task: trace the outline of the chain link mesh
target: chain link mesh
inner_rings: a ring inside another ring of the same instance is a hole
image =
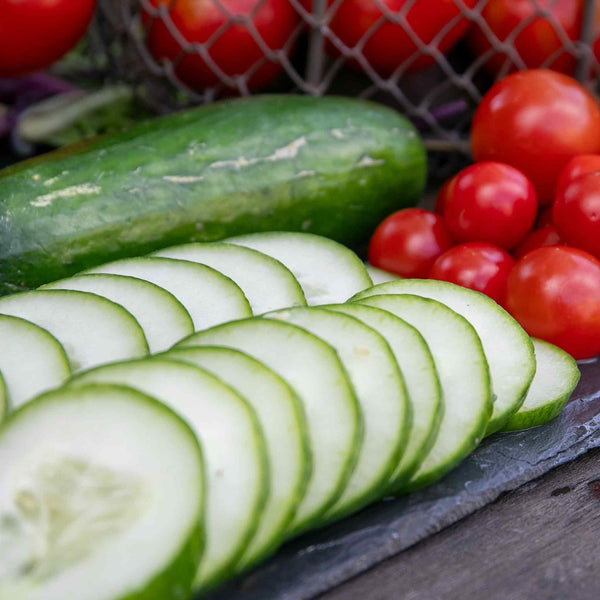
[[[554,67],[575,76],[592,90],[599,70],[600,40],[599,0],[359,0],[245,0],[236,5],[229,0],[101,0],[98,27],[114,76],[141,86],[149,102],[160,113],[189,105],[212,102],[221,97],[256,93],[253,82],[266,71],[277,72],[259,90],[319,95],[339,93],[373,100],[395,106],[415,122],[428,141],[430,149],[468,151],[465,141],[473,110],[490,84],[513,70],[534,67]],[[216,8],[221,21],[203,40],[182,30],[177,14],[182,5]],[[286,39],[280,44],[270,44],[258,27],[261,15],[281,9],[281,2],[287,3]],[[247,58],[256,53],[259,57],[239,73],[222,65],[237,53],[231,30],[246,37]],[[515,6],[521,14],[512,27],[499,33],[498,11],[508,4]],[[357,40],[345,30],[360,26],[364,16],[355,9],[367,5],[376,13]],[[163,40],[169,38],[171,56],[157,54],[154,35],[159,27]],[[545,59],[531,65],[534,43],[547,46]],[[433,22],[443,11],[446,16],[432,32],[423,35],[424,22]],[[206,87],[190,81],[189,75],[195,67],[209,83]],[[410,51],[390,65],[396,46],[402,44]]]

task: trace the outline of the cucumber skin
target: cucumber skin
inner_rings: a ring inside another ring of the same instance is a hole
[[[376,226],[389,213],[418,202],[426,180],[426,152],[413,126],[395,111],[377,104],[348,98],[289,96],[259,96],[252,98],[225,101],[153,121],[118,136],[96,140],[75,148],[70,157],[68,148],[0,172],[0,294],[29,289],[115,259],[148,253],[168,246],[193,241],[214,241],[249,232],[278,230],[314,232],[356,248],[366,241]]]

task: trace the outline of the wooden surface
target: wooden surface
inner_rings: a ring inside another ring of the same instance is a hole
[[[325,595],[319,600],[600,600],[600,448],[507,495],[473,515]]]

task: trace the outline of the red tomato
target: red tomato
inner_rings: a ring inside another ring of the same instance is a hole
[[[500,161],[511,165],[523,172],[531,181],[536,189],[540,203],[549,203],[553,201],[558,176],[570,159],[579,154],[600,154],[600,111],[593,97],[573,79],[550,70],[531,70],[512,74],[494,85],[486,95],[475,113],[471,134],[473,156],[476,161]]]
[[[535,221],[538,206],[535,191],[530,181],[520,172],[511,166],[495,162],[482,162],[466,168],[457,175],[455,182],[446,199],[444,216],[448,227],[453,237],[460,242],[480,241],[491,243],[506,249],[510,249],[520,242],[531,229]]]
[[[466,33],[469,23],[462,15],[461,9],[455,0],[431,0],[425,1],[403,0],[342,0],[329,25],[333,33],[348,47],[353,49],[360,46],[360,52],[377,72],[384,76],[389,76],[405,61],[415,56],[407,70],[416,71],[432,64],[435,60],[433,56],[425,54],[417,58],[416,54],[422,45],[429,45],[444,54]],[[474,7],[478,0],[462,0],[465,6]],[[384,6],[388,10],[384,12],[380,6]],[[364,38],[366,43],[361,45]]]
[[[417,208],[400,210],[386,218],[377,228],[371,240],[369,248],[369,262],[374,266],[405,277],[420,278],[426,277],[432,264],[440,255],[451,247],[453,243],[441,217],[432,212]]]
[[[147,41],[151,53],[156,60],[166,59],[176,62],[176,74],[185,83],[196,90],[220,84],[221,76],[237,77],[252,71],[248,84],[249,89],[257,89],[270,83],[281,71],[281,64],[265,59],[265,53],[251,33],[255,30],[268,48],[273,51],[283,50],[299,23],[299,16],[288,0],[150,0],[154,6],[162,5],[168,8],[171,19],[183,38],[190,43],[202,44],[208,42],[205,48],[209,56],[209,61],[196,52],[186,54],[179,60],[183,48],[170,32],[165,22],[159,18],[150,22]],[[241,23],[232,23],[231,17],[245,17],[248,21]]]
[[[553,209],[553,221],[567,243],[582,249],[600,258],[600,172],[592,172],[573,180],[565,189],[559,191]]]
[[[578,38],[581,26],[582,10],[581,2],[576,0],[495,0],[491,0],[482,8],[481,15],[494,36],[503,43],[508,39],[510,44],[518,54],[527,68],[531,69],[543,67],[569,74],[575,73],[576,60],[573,55],[563,51],[564,42],[556,31],[562,28],[562,35],[574,40]],[[482,56],[493,48],[488,35],[482,27],[476,26],[471,29],[469,37],[469,44],[477,55]],[[519,64],[512,61],[509,54],[501,51],[493,54],[485,63],[485,67],[498,74],[506,63],[510,66],[509,71],[514,70]],[[541,11],[549,12],[551,17],[541,15]]]
[[[563,169],[558,180],[556,193],[557,195],[563,191],[574,180],[588,173],[600,172],[600,155],[580,155],[571,159]]]
[[[73,48],[87,30],[96,8],[96,0],[0,0],[0,77],[10,77],[21,76],[48,67]]]
[[[555,247],[540,248],[531,252],[518,261],[509,276],[506,299],[506,307],[530,335],[557,345],[578,359],[591,358],[600,353],[600,262],[588,253],[575,248]]]
[[[492,244],[477,242],[473,242],[456,246],[448,250],[436,260],[429,272],[429,278],[454,283],[463,287],[475,290],[485,294],[500,304],[503,300],[508,278],[514,264],[514,260],[505,250]]]
[[[456,180],[456,175],[446,181],[440,189],[437,195],[435,207],[435,211],[437,214],[444,215],[446,202]]]
[[[551,225],[546,225],[529,233],[513,252],[516,259],[519,259],[526,254],[538,248],[548,246],[564,245],[563,239],[557,229]]]

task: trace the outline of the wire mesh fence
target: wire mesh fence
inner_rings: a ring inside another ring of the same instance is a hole
[[[467,152],[465,141],[472,113],[487,88],[496,80],[517,69],[548,67],[576,77],[591,89],[600,70],[600,0],[101,0],[98,27],[114,76],[141,85],[154,109],[164,112],[189,104],[208,103],[223,97],[273,91],[318,95],[340,93],[392,104],[414,121],[424,134],[431,149],[451,149]]]

